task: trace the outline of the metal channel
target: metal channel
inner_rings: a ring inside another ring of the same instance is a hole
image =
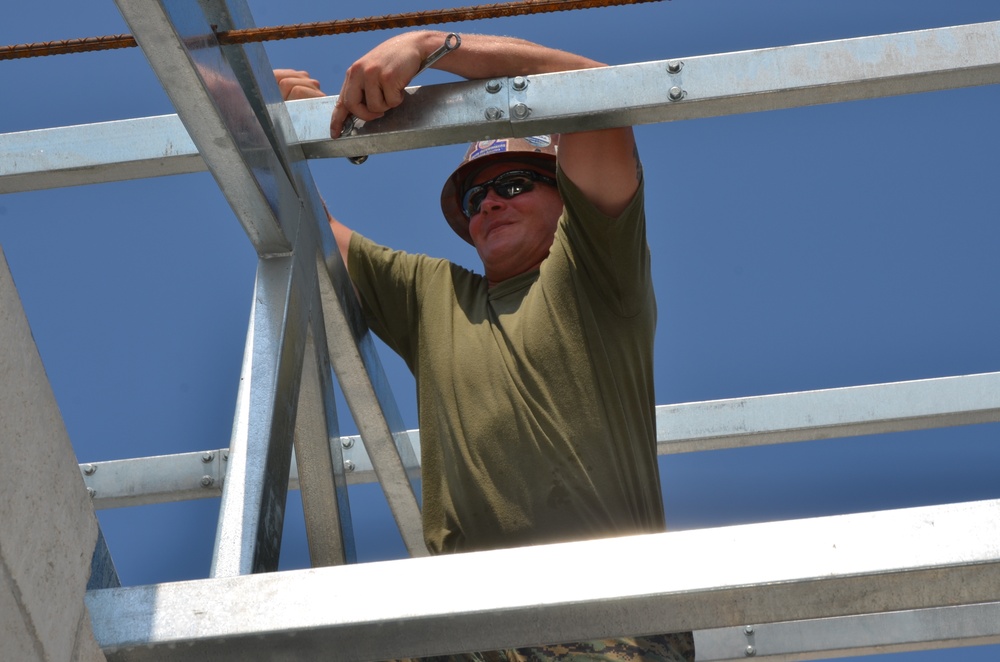
[[[294,131],[261,45],[218,48],[211,25],[247,27],[251,20],[246,3],[204,4],[210,16],[182,2],[168,5],[178,10],[170,14],[161,4],[155,12],[123,1],[123,14],[138,13],[133,29],[141,46],[159,49],[147,54],[161,70],[165,87],[186,98],[179,114],[198,125],[206,114],[223,124],[227,141],[203,143],[204,136],[191,133],[263,259],[257,285],[274,297],[280,288],[259,278],[270,269],[264,261],[277,260],[258,236],[256,215],[270,216],[295,245],[288,264],[286,331],[294,334],[291,377],[280,364],[270,366],[275,373],[262,372],[257,387],[272,395],[245,396],[240,405],[248,410],[239,414],[229,466],[230,476],[225,489],[237,493],[232,474],[257,457],[272,456],[277,465],[285,465],[285,447],[275,450],[291,436],[287,426],[293,422],[298,388],[277,384],[274,377],[296,381],[305,342],[306,315],[322,320],[328,335],[324,344],[342,384],[347,380],[369,385],[359,396],[344,388],[352,407],[378,420],[358,422],[363,435],[369,424],[390,433],[370,435],[369,447],[378,449],[383,438],[387,447],[376,461],[389,464],[386,493],[408,549],[414,554],[425,554],[417,498],[405,469],[416,462],[402,426],[390,427],[384,412],[396,410],[379,364],[362,358],[367,330],[348,323],[343,307],[357,307],[356,301],[339,299],[323,313],[314,297],[321,280],[324,292],[350,289],[342,265],[337,273],[328,267],[340,258],[321,201],[300,150],[287,148],[294,140]],[[277,549],[256,561],[248,527],[259,527],[256,543],[272,546],[281,539],[263,530],[281,522],[284,498],[276,496],[280,482],[272,484],[273,471],[263,471],[265,483],[241,493],[239,499],[224,496],[218,538],[219,547],[213,572],[222,575],[275,566]],[[306,498],[311,507],[323,507],[310,521],[337,520],[337,505],[330,498],[337,490],[327,490],[324,498]],[[275,320],[267,320],[266,338],[252,331],[247,342],[260,343],[263,352],[278,350]],[[240,499],[263,499],[275,508],[254,522],[245,518],[255,510]],[[243,453],[237,447],[246,436],[268,430],[274,440],[265,448],[261,440]],[[261,409],[249,400],[283,398],[270,409]],[[241,479],[262,480],[260,470],[241,471]],[[277,310],[279,299],[267,300],[268,311]],[[250,208],[239,202],[249,193],[253,199]],[[400,460],[396,441],[411,461]],[[227,518],[244,524],[226,525]],[[155,37],[141,37],[144,30]],[[267,364],[258,356],[257,366]],[[172,38],[175,28],[182,36]],[[355,310],[350,317],[361,319]]]
[[[659,454],[690,452],[935,428],[1000,421],[1000,372],[791,393],[662,406],[657,407],[657,444]]]
[[[409,88],[407,102],[378,121],[366,124],[356,136],[331,140],[326,130],[336,96],[287,103],[297,140],[307,158],[342,157],[360,153],[371,154],[458,143],[499,135],[527,135],[555,130],[568,131],[691,119],[1000,83],[1000,21],[750,51],[647,62],[589,70],[531,76],[522,92],[510,92],[511,80],[501,80],[501,93],[489,93],[483,80]],[[177,138],[174,127],[164,118],[143,119],[0,135],[0,152],[17,156],[0,162],[0,193],[189,172],[198,156],[191,143]],[[140,147],[137,168],[122,167],[133,160],[136,144]],[[486,120],[486,110],[499,109],[499,119]],[[517,104],[525,104],[520,117],[515,115]],[[208,130],[219,121],[208,118]],[[134,144],[128,136],[144,136]]]
[[[321,278],[319,283],[329,342],[328,349],[335,366],[340,366],[337,373],[345,398],[364,441],[367,462],[381,486],[410,556],[425,556],[429,554],[423,541],[422,519],[416,495],[420,472],[420,462],[393,397],[369,332],[361,333],[365,326],[339,252],[334,249],[325,262],[332,278]],[[353,338],[355,342],[332,342],[336,338]],[[335,315],[336,311],[350,310],[352,315]]]
[[[296,239],[301,207],[280,158],[274,152],[271,132],[260,121],[228,59],[224,57],[200,8],[196,4],[150,3],[121,0],[119,8],[197,146],[260,256],[228,464],[229,479],[224,488],[211,575],[228,576],[277,569],[292,448],[291,443],[306,335],[307,301],[302,292],[308,285],[308,277],[289,254]]]
[[[512,94],[511,107],[515,135],[593,129],[700,118],[806,106],[1000,83],[1000,21],[969,25],[695,57],[574,72],[575,84],[570,87],[551,74],[530,76],[521,93]]]
[[[286,165],[299,193],[305,220],[300,230],[300,237],[307,237],[319,247],[297,248],[297,255],[316,275],[310,282],[318,285],[319,298],[313,298],[312,317],[325,325],[326,346],[318,349],[330,360],[358,428],[370,449],[374,468],[408,552],[414,556],[426,555],[416,484],[419,479],[419,465],[362,315],[329,225],[325,206],[301,150],[283,146],[295,140],[295,132],[262,47],[258,43],[245,49],[233,46],[223,48],[232,60],[239,59],[243,64],[238,68],[244,87],[259,90],[261,97],[259,113],[273,122],[274,148],[287,158]],[[307,516],[315,523],[338,518],[337,507],[328,496],[303,496],[309,510],[323,509]],[[228,5],[240,27],[253,27],[247,3],[233,0]],[[226,17],[212,15],[213,24],[224,25]],[[314,326],[317,339],[324,335]]]
[[[375,660],[454,653],[647,633],[678,631],[996,602],[1000,583],[1000,500],[550,545],[388,562],[95,591],[86,596],[95,635],[110,660],[163,660],[183,650],[188,657],[232,660],[272,656],[287,659],[314,659],[335,651],[339,660]],[[615,557],[630,560],[615,566],[614,582],[579,581]]]
[[[294,102],[308,108],[310,130],[297,134],[307,155],[313,158],[406,149],[473,140],[491,136],[567,132],[672,121],[821,104],[996,83],[1000,83],[1000,21],[970,25],[782,47],[523,77],[516,86],[513,79],[501,79],[498,93],[483,80],[411,89],[405,103],[378,121],[366,124],[354,137],[331,140],[321,130],[335,100],[331,98]]]
[[[981,374],[681,404],[656,407],[658,454],[691,452],[935,428],[1000,421],[1000,373]],[[95,492],[94,503],[98,509],[218,496],[209,475],[220,477],[216,459],[221,450],[163,456],[80,464],[86,485]],[[376,481],[372,464],[360,435],[331,440],[331,446],[343,447],[343,460],[351,462],[347,478],[349,485]],[[420,439],[418,430],[407,431],[419,456]],[[289,484],[292,490],[299,486],[294,467]]]
[[[306,341],[306,308],[294,290],[302,287],[293,257],[259,259],[257,276],[239,389],[225,484],[223,490],[211,576],[228,576],[275,570],[278,565],[300,376]]]
[[[0,162],[0,193],[51,189],[55,188],[148,178],[205,171],[207,166],[177,114],[150,117],[0,134],[0,151],[6,155]]]
[[[774,662],[793,662],[804,660],[904,652],[940,648],[1000,644],[1000,601],[991,603],[840,617],[836,618],[754,625],[696,631],[694,636],[698,662],[737,662],[749,658]]]
[[[307,318],[302,320],[306,329],[301,388],[305,391],[306,400],[298,402],[294,440],[302,465],[300,485],[311,561],[314,566],[337,564],[355,560],[355,547],[342,461],[330,445],[330,439],[339,437],[330,363],[325,337],[323,312],[319,304],[315,255],[318,248],[316,215],[301,198],[304,178],[292,168],[293,155],[288,146],[295,136],[284,110],[284,104],[274,82],[273,73],[263,48],[257,44],[247,48],[224,46],[221,50],[268,142],[262,149],[268,152],[275,167],[279,166],[283,174],[293,183],[297,192],[294,209],[285,210],[287,218],[296,218],[295,258],[294,267],[301,275],[301,285],[291,296],[299,296],[308,312]],[[205,15],[193,21],[196,31],[232,30],[254,25],[246,2],[220,3],[201,0]],[[304,414],[306,418],[300,421],[297,414]]]
[[[116,0],[118,7],[206,163],[259,255],[284,254],[290,251],[294,228],[282,228],[281,205],[295,196],[269,140],[230,65],[224,57],[199,6],[193,3],[147,2],[140,0]]]
[[[344,464],[340,443],[330,364],[326,350],[325,333],[321,321],[314,317],[310,321],[295,431],[295,465],[293,469],[301,486],[303,507],[310,558],[313,567],[357,562]],[[321,310],[317,301],[312,309]]]
[[[374,349],[371,335],[362,321],[360,310],[329,225],[325,207],[301,150],[285,146],[295,139],[295,132],[263,48],[255,43],[246,48],[227,46],[224,50],[236,69],[244,87],[258,92],[249,99],[259,98],[258,115],[265,118],[269,136],[298,190],[305,220],[300,230],[300,240],[310,242],[308,246],[297,247],[297,256],[313,275],[309,283],[318,288],[319,298],[311,294],[313,320],[325,324],[326,346],[317,349],[330,359],[358,428],[372,450],[373,464],[407,550],[414,556],[427,555],[415,483],[419,478],[419,466],[407,437],[392,393]],[[337,514],[338,507],[330,498],[331,494],[325,491],[324,495],[304,496],[309,521],[315,524],[325,521],[348,522]],[[234,0],[227,5],[238,27],[252,28],[253,22],[247,3]],[[210,19],[214,25],[227,25],[228,16],[213,14]],[[314,327],[316,338],[323,335]]]

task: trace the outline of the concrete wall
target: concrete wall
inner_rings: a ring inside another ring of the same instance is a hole
[[[55,399],[49,384],[6,261],[0,249],[0,473],[0,661],[97,662],[105,659],[93,636],[88,613],[83,600],[99,527]]]

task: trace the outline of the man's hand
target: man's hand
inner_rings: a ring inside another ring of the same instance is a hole
[[[301,99],[322,97],[327,95],[320,88],[320,83],[309,76],[308,72],[290,69],[275,69],[274,74],[277,80],[284,101]]]
[[[330,130],[333,138],[339,137],[343,130],[345,121],[350,114],[366,122],[382,117],[387,111],[400,105],[404,98],[404,90],[419,71],[422,63],[427,54],[428,33],[412,32],[399,35],[380,44],[350,66],[347,70],[340,94],[331,118]]]
[[[341,135],[346,120],[350,114],[366,122],[379,118],[403,102],[406,87],[420,70],[423,61],[443,43],[447,33],[434,31],[415,31],[398,35],[378,45],[349,67],[331,117],[330,125],[331,137],[336,138]],[[621,213],[633,197],[641,178],[641,170],[631,127],[561,135],[558,157],[561,169],[599,210],[612,218]],[[462,47],[435,63],[433,67],[467,79],[480,79],[575,70],[606,66],[601,63],[582,56],[546,47],[516,38],[469,34],[462,36]],[[285,100],[325,96],[317,82],[304,71],[275,70]]]

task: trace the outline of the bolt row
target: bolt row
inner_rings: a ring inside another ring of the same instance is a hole
[[[82,466],[83,473],[87,476],[91,476],[95,474],[98,468],[97,464],[90,463]],[[201,486],[207,488],[212,487],[215,483],[215,477],[208,475],[203,475],[200,481]],[[215,460],[215,453],[211,451],[207,451],[202,454],[201,459],[202,463],[209,464]],[[342,441],[343,448],[348,449],[352,448],[355,442],[353,438],[344,438]],[[350,460],[345,460],[344,465],[346,472],[353,472],[356,467],[354,462]],[[95,489],[88,487],[87,491],[90,498],[95,498],[97,493]],[[228,461],[228,451],[224,451],[222,454],[223,461]]]
[[[511,112],[514,119],[525,119],[531,114],[531,109],[525,104],[520,102],[512,107]],[[683,88],[675,85],[670,87],[668,91],[668,98],[672,101],[679,101],[684,99],[687,94]],[[498,121],[504,116],[503,110],[495,106],[489,106],[485,112],[485,116],[488,121]],[[484,87],[489,94],[499,93],[503,87],[503,82],[499,79],[490,79]],[[516,91],[524,91],[528,86],[528,78],[521,76],[517,76],[512,79],[511,87]],[[683,62],[672,60],[667,62],[666,68],[669,74],[679,74],[683,67]]]

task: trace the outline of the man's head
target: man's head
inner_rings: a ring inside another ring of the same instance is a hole
[[[442,211],[454,231],[478,250],[490,282],[497,282],[535,268],[548,254],[563,205],[555,185],[556,136],[536,136],[531,138],[482,141],[471,144],[461,165],[446,181],[441,197]]]

